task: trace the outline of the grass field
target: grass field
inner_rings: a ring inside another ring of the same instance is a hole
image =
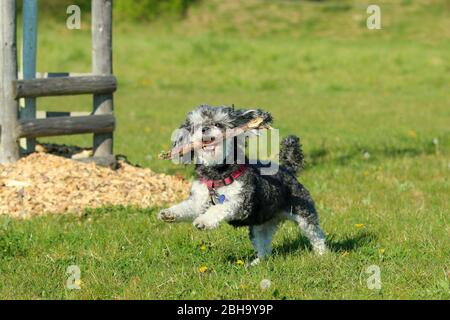
[[[195,6],[184,21],[157,22],[149,25],[118,24],[115,33],[115,72],[121,85],[115,99],[118,127],[115,143],[116,153],[127,155],[131,161],[160,172],[179,173],[191,178],[192,167],[179,167],[156,159],[157,154],[168,147],[172,130],[182,121],[185,113],[200,103],[260,107],[272,112],[282,135],[293,133],[302,137],[309,165],[299,178],[309,188],[315,199],[332,253],[324,257],[314,256],[294,225],[285,224],[275,237],[273,258],[252,269],[241,265],[254,256],[246,230],[223,226],[212,232],[198,232],[190,225],[166,225],[156,220],[158,209],[106,208],[88,211],[84,215],[48,216],[21,221],[0,217],[0,298],[65,299],[215,299],[342,299],[450,299],[450,115],[449,94],[450,72],[450,4],[446,1],[381,1],[383,30],[371,31],[365,27],[366,7],[362,2],[286,2],[271,4],[267,1],[214,1]],[[87,16],[83,16],[84,28],[78,32],[65,29],[63,15],[40,25],[39,70],[85,72],[90,70],[90,36]],[[91,104],[90,97],[39,100],[39,110],[88,111]],[[66,268],[76,264],[81,270],[81,290],[66,290]],[[366,269],[372,265],[380,266],[382,290],[368,290]],[[82,136],[50,140],[79,145],[90,145],[91,137]],[[268,278],[273,285],[262,291],[259,283]]]

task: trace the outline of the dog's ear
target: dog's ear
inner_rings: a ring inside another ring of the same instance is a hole
[[[238,127],[246,124],[251,121],[256,119],[259,118],[263,119],[263,125],[271,125],[273,121],[272,115],[268,112],[264,111],[260,109],[239,109],[233,111],[233,123],[235,127]]]
[[[189,145],[191,142],[192,126],[189,120],[187,120],[177,129],[176,129],[172,135],[172,150],[178,149],[181,148],[186,145]],[[188,153],[175,160],[176,162],[177,160],[179,164],[187,164],[191,163],[192,158],[193,154]]]
[[[187,118],[174,133],[172,136],[172,149],[182,147],[182,146],[190,143],[191,141],[191,132],[192,130],[190,121]]]

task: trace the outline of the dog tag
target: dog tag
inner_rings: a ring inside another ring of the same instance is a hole
[[[226,199],[225,195],[219,195],[215,189],[214,189],[210,191],[210,194],[212,202],[215,205],[222,204],[224,203]]]

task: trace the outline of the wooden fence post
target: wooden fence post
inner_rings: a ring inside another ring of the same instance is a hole
[[[18,119],[18,110],[19,104],[14,95],[14,90],[13,83],[17,78],[17,67],[16,24],[17,20],[16,15],[16,0],[1,0],[0,3],[0,163],[11,163],[17,161],[20,156],[19,145],[16,130]]]
[[[92,30],[93,52],[93,73],[99,75],[111,75],[113,72],[112,49],[112,0],[92,0]],[[113,155],[113,133],[101,133],[99,134],[94,134],[94,157],[105,157]],[[113,114],[113,94],[102,94],[100,95],[94,95],[94,114],[98,115]]]
[[[38,0],[23,0],[23,34],[22,57],[22,63],[23,79],[26,80],[34,79],[36,74],[37,37],[38,19]],[[20,119],[25,120],[36,119],[36,98],[26,98],[24,107],[20,113]],[[35,151],[36,140],[32,138],[26,138],[26,153],[32,153]]]

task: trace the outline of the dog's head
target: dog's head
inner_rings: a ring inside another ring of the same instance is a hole
[[[194,158],[196,163],[208,166],[221,164],[225,163],[225,159],[234,152],[233,139],[225,139],[227,131],[238,128],[258,118],[262,119],[265,125],[269,125],[272,121],[272,116],[267,112],[257,109],[236,109],[233,107],[224,106],[216,107],[206,105],[202,105],[188,113],[187,117],[175,134],[173,138],[173,148],[178,148],[192,143],[203,146],[182,159],[184,163],[189,163]]]

